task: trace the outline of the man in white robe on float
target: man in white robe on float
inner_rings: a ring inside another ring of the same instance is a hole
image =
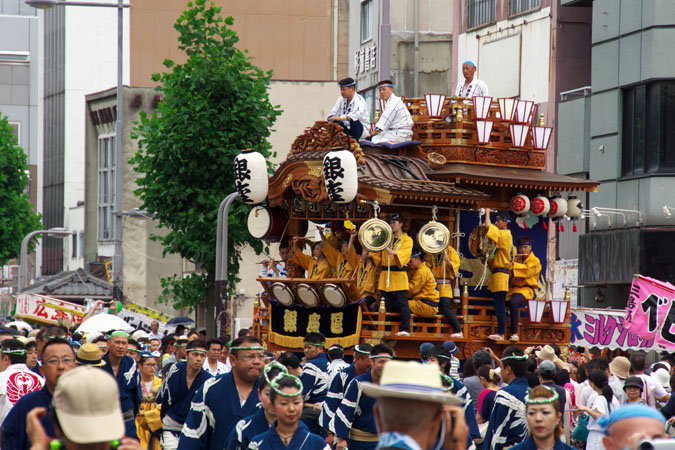
[[[340,124],[347,133],[358,142],[368,136],[370,128],[370,117],[366,101],[360,94],[356,93],[356,81],[349,77],[339,81],[340,91],[341,95],[332,109],[329,114],[327,120]]]
[[[413,133],[412,130],[413,121],[407,108],[401,99],[394,94],[394,86],[391,80],[383,80],[378,83],[378,87],[380,98],[386,102],[380,117],[375,127],[375,131],[371,141],[376,144],[384,142],[394,144],[412,140]]]
[[[465,80],[458,83],[455,93],[455,97],[468,97],[481,96],[485,97],[489,96],[489,92],[488,87],[485,82],[474,76],[477,68],[474,62],[470,61],[465,61],[462,65],[462,73],[465,79]]]

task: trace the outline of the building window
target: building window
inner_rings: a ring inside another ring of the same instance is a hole
[[[112,212],[115,199],[114,181],[115,175],[114,155],[115,147],[115,138],[113,134],[112,136],[99,137],[98,144],[98,227],[98,241],[107,241],[112,239]]]
[[[369,41],[372,37],[372,31],[373,25],[372,21],[373,17],[373,0],[366,0],[361,3],[361,29],[360,34],[361,42]]]
[[[638,85],[623,90],[623,97],[622,156],[622,176],[628,176],[655,173],[675,173],[675,130],[672,126],[675,121],[675,81],[660,81],[652,83]]]
[[[373,122],[375,115],[375,110],[379,108],[379,104],[377,100],[379,97],[376,92],[376,88],[370,88],[360,93],[364,98],[368,107],[370,117],[370,121]]]
[[[71,254],[71,258],[74,259],[78,257],[78,235],[73,233],[72,237]]]
[[[523,13],[532,10],[540,8],[541,4],[541,0],[510,0],[509,14],[511,16]]]
[[[468,22],[467,26],[469,29],[495,22],[496,18],[496,0],[468,0]]]
[[[10,128],[11,126],[13,136],[17,139],[17,145],[21,146],[20,133],[20,123],[18,122],[9,122]]]

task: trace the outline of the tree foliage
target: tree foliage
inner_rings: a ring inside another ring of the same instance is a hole
[[[29,200],[29,196],[26,190],[30,183],[27,171],[27,158],[23,150],[18,144],[7,117],[0,115],[0,265],[11,259],[19,256],[22,240],[27,234],[40,228],[41,224],[40,216],[34,212]]]
[[[167,59],[163,64],[170,70],[152,76],[161,85],[157,88],[164,96],[152,117],[142,114],[132,136],[138,138],[139,150],[131,161],[139,174],[137,194],[143,202],[143,208],[155,213],[161,227],[169,230],[165,235],[152,237],[163,244],[165,253],[176,253],[202,266],[204,273],[185,278],[175,276],[161,280],[164,288],[161,300],[171,300],[176,307],[193,307],[205,299],[214,286],[217,212],[220,202],[235,189],[233,174],[233,159],[242,149],[259,146],[262,154],[269,157],[269,145],[265,140],[280,111],[270,103],[267,92],[272,72],[265,72],[251,63],[251,58],[235,46],[239,39],[232,29],[233,17],[222,18],[219,7],[203,0],[188,3],[188,8],[178,19],[174,27],[179,33],[179,48],[187,54],[187,61],[181,65]],[[248,208],[241,202],[235,202],[230,212],[229,223],[229,281],[231,286],[236,282],[239,269],[239,250],[245,242],[259,252],[262,245],[248,234],[246,223]]]

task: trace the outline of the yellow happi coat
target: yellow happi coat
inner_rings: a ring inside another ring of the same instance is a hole
[[[453,298],[453,285],[460,267],[460,258],[457,252],[453,247],[449,246],[445,251],[451,264],[444,263],[443,253],[432,255],[425,264],[428,265],[437,281],[437,286],[440,297]]]
[[[323,258],[319,261],[313,257],[306,254],[298,250],[297,250],[290,259],[290,261],[303,267],[307,271],[309,279],[315,279],[332,278],[333,271],[326,258]]]
[[[372,253],[372,257],[374,264],[382,267],[380,275],[378,289],[385,292],[404,291],[408,291],[408,280],[406,267],[411,257],[413,245],[412,239],[404,232],[400,238],[394,238],[390,247],[396,252],[400,266],[397,265],[395,257],[384,251]],[[389,283],[387,287],[387,279],[389,275]],[[392,269],[388,274],[388,268]]]
[[[352,267],[356,267],[356,276],[357,286],[360,293],[361,297],[372,296],[376,298],[377,284],[376,274],[377,272],[377,268],[370,259],[359,258],[355,251],[352,254],[348,253],[347,257]]]
[[[521,256],[517,256],[513,264],[512,272],[511,285],[507,295],[507,301],[514,294],[518,293],[523,295],[527,301],[533,299],[535,291],[538,289],[538,282],[541,269],[541,264],[539,259],[531,252],[527,257]]]
[[[495,255],[491,267],[493,273],[488,286],[489,291],[495,293],[509,290],[509,273],[504,273],[494,269],[502,269],[510,271],[512,266],[513,246],[513,240],[510,230],[501,230],[494,225],[490,225],[486,235],[491,240],[495,242],[496,246]]]
[[[350,262],[349,254],[357,255],[354,248],[350,246],[347,257],[343,256],[341,252],[334,247],[331,243],[326,240],[323,240],[322,249],[326,260],[327,260],[333,271],[333,277],[338,278],[348,278],[352,275],[354,266]]]
[[[408,272],[409,282],[408,296],[410,309],[412,313],[424,316],[435,316],[438,311],[439,292],[436,288],[436,280],[429,267],[421,263],[417,270],[411,270]],[[430,305],[429,302],[435,303],[435,306]]]

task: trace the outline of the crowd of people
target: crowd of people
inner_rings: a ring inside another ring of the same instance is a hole
[[[456,356],[458,349],[453,341],[421,344],[419,361],[398,361],[392,348],[383,343],[355,345],[350,363],[339,345],[327,346],[325,336],[313,332],[305,335],[303,357],[293,352],[269,352],[247,329],[231,342],[204,340],[200,333],[180,328],[166,336],[157,336],[157,325],[154,331],[128,333],[119,330],[81,335],[63,327],[44,327],[26,336],[15,336],[0,328],[0,445],[1,449],[112,448],[122,449],[233,449],[353,449],[508,449],[638,449],[643,441],[669,438],[665,426],[675,420],[675,397],[669,396],[675,381],[675,358],[667,354],[649,367],[644,352],[609,358],[580,347],[563,356],[556,345],[533,348],[506,347],[499,357],[487,346],[462,363]]]

